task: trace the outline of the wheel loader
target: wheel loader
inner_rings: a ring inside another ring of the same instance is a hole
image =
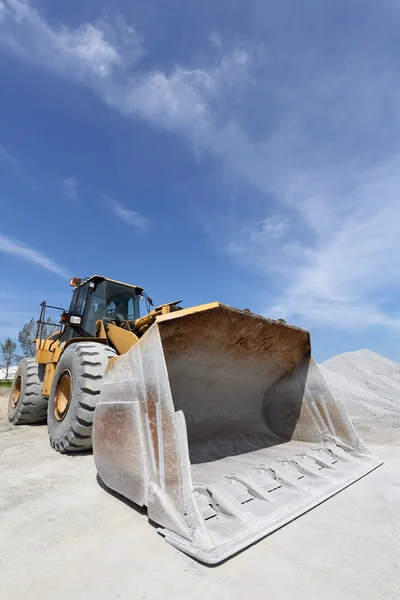
[[[62,453],[88,450],[92,447],[99,477],[106,486],[148,510],[148,518],[160,526],[159,531],[170,544],[204,563],[213,564],[223,561],[342,490],[381,464],[368,450],[352,426],[342,400],[332,395],[311,355],[309,331],[216,302],[184,309],[176,301],[153,309],[142,288],[95,275],[85,280],[72,279],[73,295],[69,311],[62,311],[60,331],[44,338],[47,305],[43,302],[38,327],[35,359],[24,359],[17,370],[10,395],[9,420],[15,424],[47,422],[51,447]],[[146,304],[145,314],[140,316],[140,304]]]

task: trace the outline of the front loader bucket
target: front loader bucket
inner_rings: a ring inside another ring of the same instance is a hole
[[[382,464],[367,449],[351,425],[343,403],[333,397],[310,353],[309,333],[305,330],[215,303],[160,316],[143,337],[127,353],[114,361],[106,374],[102,394],[94,414],[93,447],[98,474],[106,485],[139,505],[148,507],[148,518],[162,526],[160,531],[169,543],[205,563],[218,563],[302,514]]]

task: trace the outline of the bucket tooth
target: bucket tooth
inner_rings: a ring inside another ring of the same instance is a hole
[[[311,451],[303,455],[314,461],[323,468],[334,469],[334,467],[332,463],[325,460]]]
[[[318,471],[322,468],[314,461],[312,461],[295,456],[289,460],[299,471],[301,473],[313,477],[322,478],[323,476]],[[310,462],[314,462],[314,464],[309,464]]]
[[[232,474],[230,477],[245,486],[249,494],[255,498],[266,501],[271,502],[271,497],[268,496],[269,492],[264,490],[257,482],[255,482],[251,475]]]
[[[208,487],[212,497],[212,506],[219,515],[236,518],[239,523],[248,523],[255,520],[252,514],[246,507],[244,503],[252,499],[250,495],[244,502],[240,502],[237,497],[237,492],[242,490],[228,489],[238,485],[243,488],[238,482],[227,479],[225,481],[212,484]]]

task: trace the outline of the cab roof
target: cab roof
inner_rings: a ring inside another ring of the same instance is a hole
[[[82,279],[82,280],[79,284],[74,286],[74,289],[76,289],[89,281],[96,280],[104,280],[136,289],[139,293],[143,291],[144,288],[140,286],[130,284],[116,280],[108,278],[104,276],[97,275],[93,275],[93,276]]]

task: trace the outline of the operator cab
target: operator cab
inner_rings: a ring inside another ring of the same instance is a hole
[[[143,292],[142,288],[95,275],[82,282],[78,279],[72,279],[70,283],[75,288],[68,313],[70,322],[74,323],[73,318],[77,317],[75,323],[79,324],[79,328],[91,336],[95,336],[95,325],[98,320],[114,322],[118,325],[127,320],[135,320],[140,317],[139,300]]]

